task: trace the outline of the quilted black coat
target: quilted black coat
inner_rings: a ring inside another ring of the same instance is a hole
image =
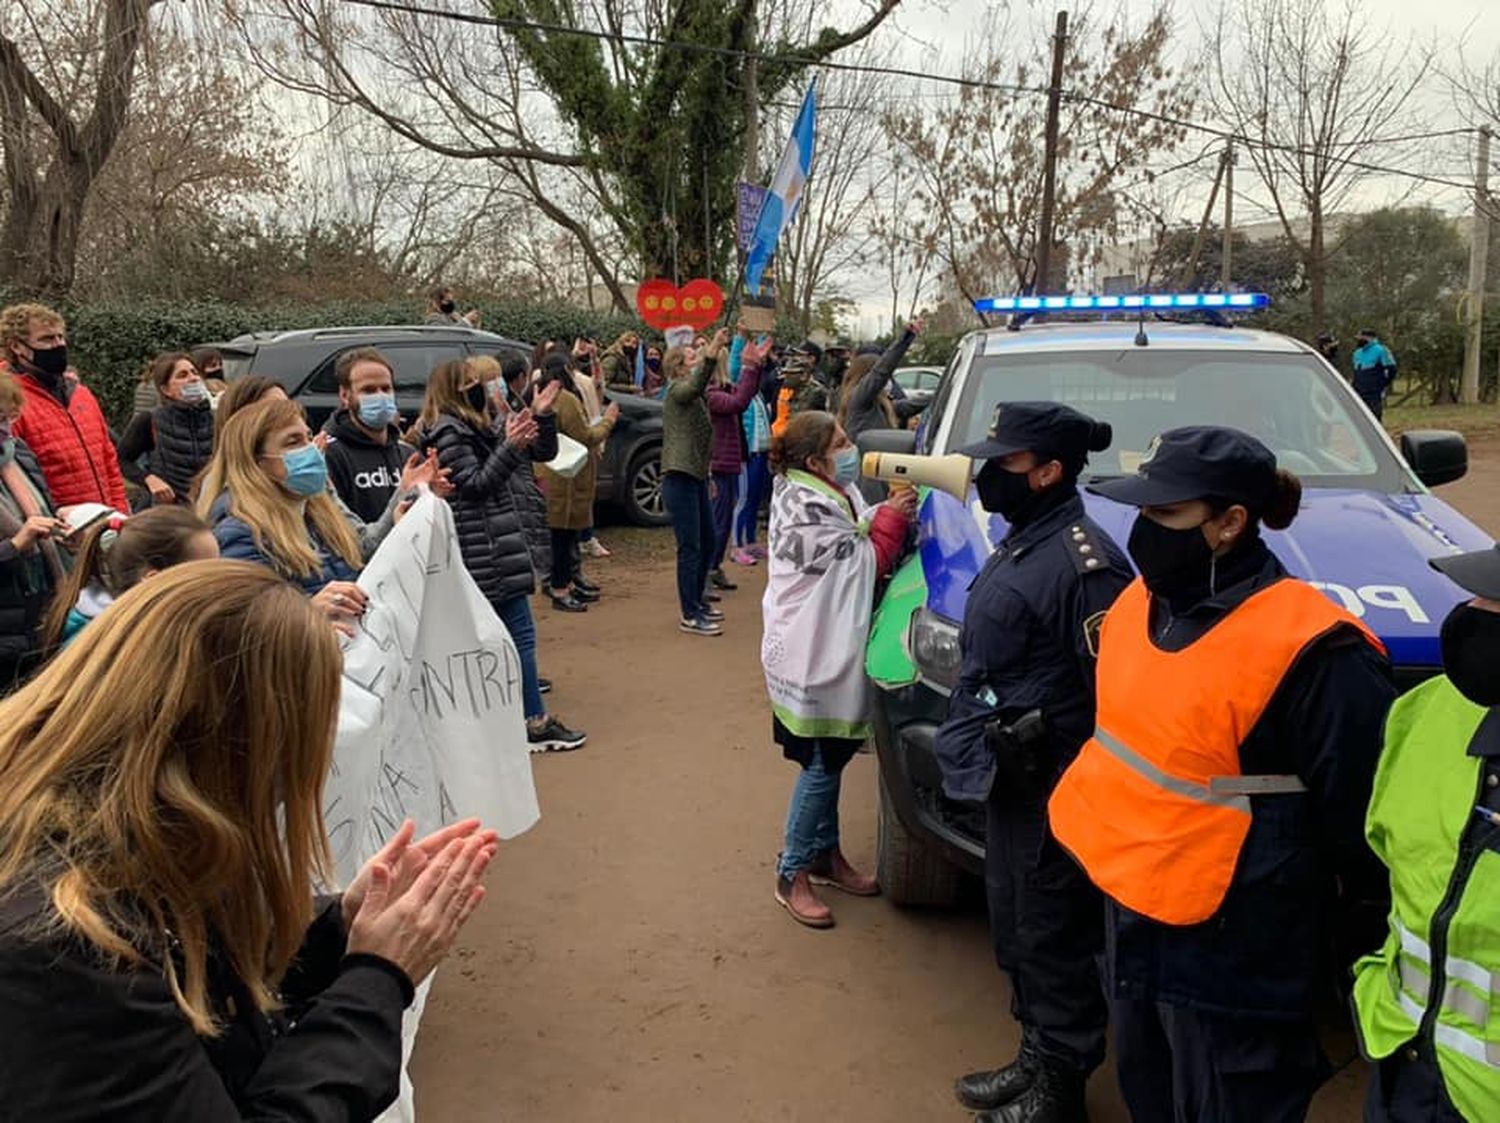
[[[459,416],[444,414],[421,437],[421,450],[435,449],[441,467],[450,469],[454,493],[449,496],[465,565],[487,598],[496,608],[504,601],[535,592],[535,579],[526,530],[516,506],[511,480],[526,461],[545,462],[556,457],[558,446],[555,416],[537,416],[541,434],[528,450],[516,450],[505,443],[503,435],[478,428]]]

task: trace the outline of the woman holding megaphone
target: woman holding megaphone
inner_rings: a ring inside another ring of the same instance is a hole
[[[764,628],[762,660],[773,709],[773,735],[785,755],[803,768],[791,796],[784,843],[777,866],[776,899],[798,922],[813,928],[832,927],[834,915],[815,893],[813,884],[829,885],[854,895],[871,896],[880,892],[874,877],[855,870],[840,851],[838,807],[842,770],[870,734],[868,685],[863,666],[877,579],[891,570],[903,551],[917,498],[910,489],[872,509],[853,486],[859,473],[859,453],[833,415],[814,410],[794,416],[772,443],[771,460],[774,476],[769,533],[769,581],[763,604]]]

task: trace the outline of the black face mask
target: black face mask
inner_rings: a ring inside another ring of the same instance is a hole
[[[1457,605],[1443,622],[1440,635],[1442,661],[1446,673],[1456,689],[1475,704],[1488,707],[1500,705],[1500,614],[1466,604]]]
[[[1008,472],[998,461],[992,460],[986,463],[977,475],[975,485],[982,507],[987,511],[998,514],[1012,522],[1030,503],[1036,494],[1030,486],[1027,473]]]
[[[487,393],[482,383],[476,383],[465,391],[466,400],[472,409],[482,414],[486,412],[487,399]]]
[[[452,300],[444,300],[439,303],[438,307],[442,313],[451,315],[455,311],[456,303]]]
[[[1128,552],[1138,568],[1147,587],[1154,595],[1169,599],[1208,586],[1214,554],[1202,532],[1201,525],[1185,529],[1168,528],[1140,513],[1133,526],[1127,544]]]
[[[68,364],[68,350],[66,344],[51,348],[43,349],[34,349],[30,361],[31,365],[43,374],[53,379],[60,378],[66,371]]]

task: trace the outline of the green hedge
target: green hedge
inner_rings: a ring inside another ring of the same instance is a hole
[[[61,309],[67,320],[71,359],[114,423],[119,426],[128,420],[135,385],[146,363],[161,352],[226,341],[246,332],[341,326],[409,324],[422,321],[422,306],[405,301],[397,302],[254,307],[210,303],[178,304],[139,301],[126,305],[68,305]],[[579,334],[591,334],[606,342],[626,330],[642,330],[637,319],[562,305],[478,300],[483,329],[527,342],[550,338],[570,340]]]

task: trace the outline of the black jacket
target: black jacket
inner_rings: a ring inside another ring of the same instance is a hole
[[[1049,507],[1003,540],[970,587],[960,639],[962,658],[960,681],[950,697],[948,718],[938,731],[935,748],[942,770],[945,793],[952,799],[981,802],[989,798],[998,766],[986,738],[986,726],[996,721],[1008,724],[1039,708],[1047,725],[1051,788],[1093,730],[1095,706],[1094,679],[1098,631],[1103,615],[1130,581],[1133,573],[1121,549],[1087,515],[1075,487],[1054,496]],[[1046,797],[1032,793],[1016,797],[1023,803]]]
[[[541,435],[529,449],[517,451],[506,444],[502,434],[477,429],[461,417],[444,414],[422,436],[422,450],[435,449],[441,466],[450,470],[454,493],[447,499],[453,511],[464,564],[491,604],[497,607],[504,601],[534,593],[535,581],[524,521],[517,509],[511,483],[520,465],[529,462],[543,462],[556,458],[558,446],[555,414],[537,417]]]
[[[398,426],[390,425],[385,445],[375,441],[353,421],[347,409],[339,409],[323,428],[332,437],[325,451],[329,475],[335,489],[346,505],[368,523],[378,521],[400,483],[401,471],[414,449],[400,442]]]
[[[1372,951],[1384,936],[1384,871],[1365,843],[1363,826],[1381,746],[1385,715],[1396,694],[1387,660],[1351,628],[1340,628],[1303,651],[1240,749],[1244,774],[1298,775],[1308,787],[1304,793],[1252,797],[1252,824],[1224,902],[1212,919],[1194,926],[1168,927],[1109,903],[1107,931],[1111,985],[1118,997],[1154,1000],[1232,1015],[1293,1019],[1309,1017],[1351,965],[1356,951]],[[1287,576],[1279,561],[1258,538],[1217,569],[1222,591],[1176,613],[1153,597],[1152,640],[1165,651],[1185,648],[1255,592]],[[1359,906],[1378,919],[1368,945],[1335,954],[1334,947]]]
[[[215,416],[208,402],[190,404],[167,401],[150,413],[138,413],[129,424],[120,442],[118,451],[122,472],[126,478],[144,488],[147,474],[155,474],[171,486],[179,504],[188,504],[193,481],[212,456],[215,426]]]
[[[18,554],[8,537],[0,537],[0,695],[6,694],[17,678],[27,670],[36,653],[36,631],[53,592],[52,576],[40,552],[36,551],[23,555]],[[24,441],[14,437],[16,461],[45,502],[47,514],[53,510],[50,494],[36,458]]]
[[[226,1029],[218,1038],[199,1038],[177,1006],[159,969],[113,967],[79,941],[61,934],[40,938],[31,934],[53,907],[42,889],[33,884],[0,904],[0,1119],[71,1123],[107,1119],[117,1123],[219,1123],[236,1120],[343,1123],[373,1119],[399,1092],[402,1012],[412,999],[412,984],[398,968],[373,956],[347,955],[336,898],[324,900],[295,964],[281,986],[286,1013],[269,1019],[257,1012],[244,986],[221,966],[211,970],[210,998]]]

